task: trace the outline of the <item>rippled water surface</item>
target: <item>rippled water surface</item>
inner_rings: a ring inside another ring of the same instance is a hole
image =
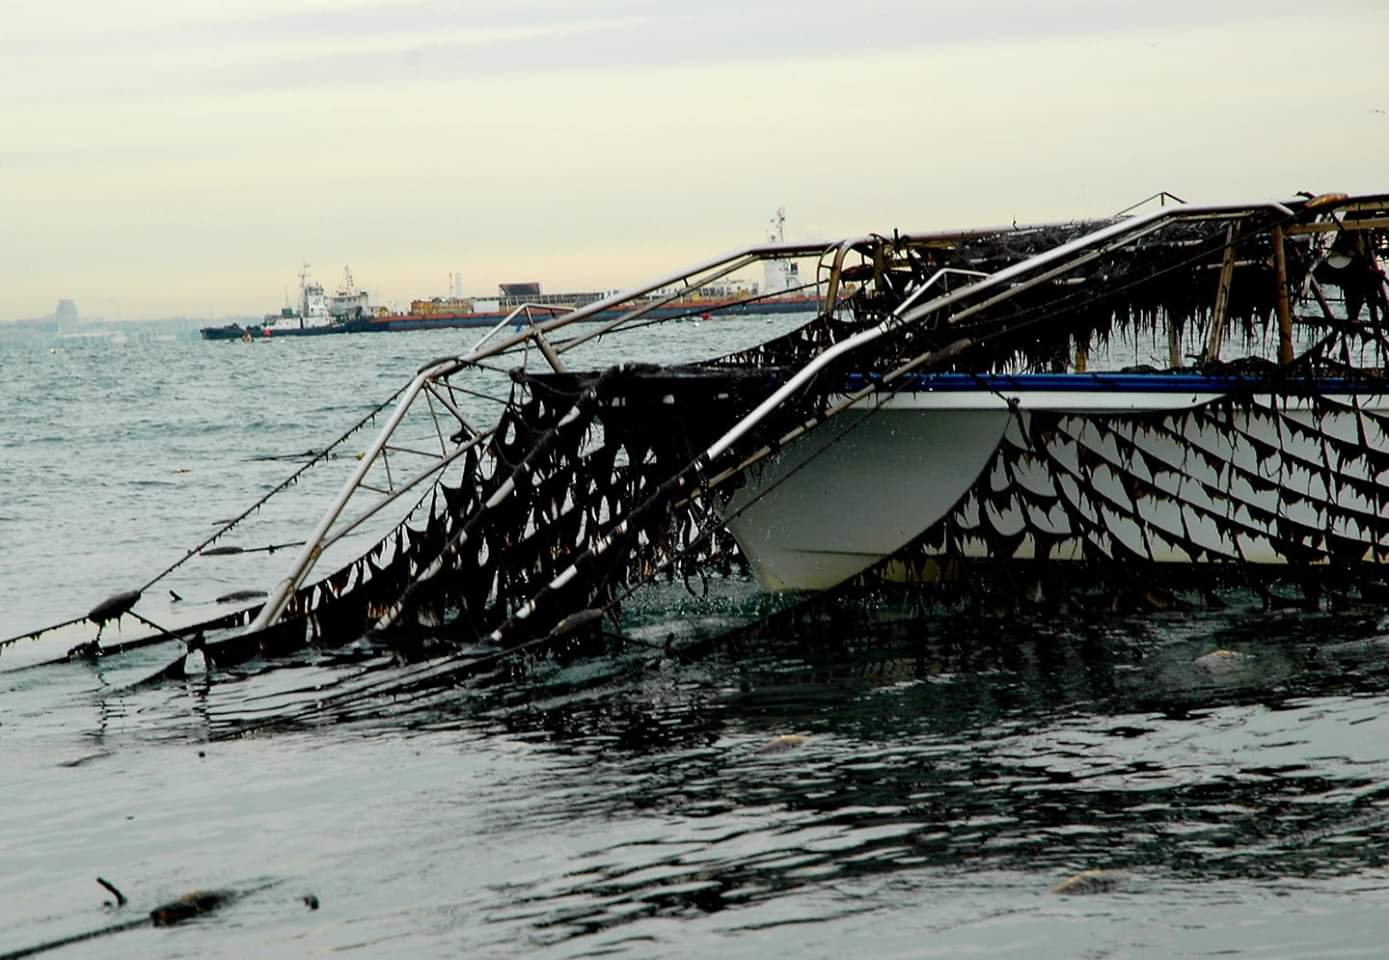
[[[1109,618],[1069,611],[1003,617],[918,609],[909,597],[885,595],[700,647],[666,647],[667,636],[712,635],[776,609],[744,582],[715,582],[707,599],[675,586],[651,591],[627,610],[629,637],[558,661],[512,664],[440,697],[361,696],[334,710],[321,693],[404,676],[404,669],[349,645],[290,663],[160,685],[132,686],[178,652],[157,646],[93,664],[27,666],[63,652],[59,637],[6,650],[0,669],[0,954],[109,924],[198,887],[250,891],[224,909],[177,928],[136,930],[55,951],[70,957],[427,956],[1381,957],[1389,936],[1389,720],[1389,628],[1381,611],[1269,612],[1237,596],[1227,610]],[[420,363],[471,342],[451,332],[240,343],[1,348],[0,635],[79,615],[107,594],[140,585],[294,469],[293,455],[321,447],[399,387]],[[189,563],[160,585],[159,616],[210,617],[227,590],[264,586],[288,561],[280,551]],[[742,320],[676,326],[654,338],[591,348],[588,361],[707,356],[766,336],[776,325]],[[239,537],[246,546],[284,542],[322,509],[352,457],[295,487],[293,505],[264,510]],[[120,914],[104,908],[100,875],[131,898]],[[1072,895],[1052,891],[1080,871],[1094,871]],[[289,712],[309,720],[293,726],[256,725]],[[505,380],[480,377],[479,392],[503,394]]]

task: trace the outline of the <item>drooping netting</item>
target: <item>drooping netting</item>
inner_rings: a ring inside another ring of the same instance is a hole
[[[676,384],[662,368],[625,364],[597,374],[534,376],[518,372],[511,400],[487,442],[468,452],[454,477],[438,485],[423,508],[423,525],[403,524],[363,557],[294,595],[281,622],[267,629],[207,646],[209,657],[224,666],[252,656],[275,656],[315,643],[370,634],[404,653],[422,655],[480,641],[503,627],[508,645],[545,636],[572,613],[616,606],[630,585],[659,576],[689,580],[728,570],[740,561],[735,545],[700,498],[674,502],[666,486],[726,422],[738,419],[775,384],[766,373],[689,370]],[[549,589],[543,608],[517,619],[518,598],[534,597],[577,561],[583,569],[564,586]],[[593,544],[625,522],[619,542],[596,554]],[[651,407],[673,412],[674,424],[647,416]]]
[[[1272,605],[1318,607],[1326,598],[1335,603],[1383,600],[1389,580],[1389,515],[1389,417],[1359,401],[1308,395],[1298,405],[1271,401],[1250,382],[1234,384],[1220,400],[1182,411],[1080,416],[1041,411],[1014,415],[994,456],[957,506],[894,558],[895,574],[918,583],[1035,600],[1075,598],[1085,585],[1104,584],[1108,589],[1089,598],[1107,609],[1151,609],[1185,605],[1184,593],[1212,602],[1217,587],[1249,587]],[[1233,492],[1240,507],[1228,507]]]

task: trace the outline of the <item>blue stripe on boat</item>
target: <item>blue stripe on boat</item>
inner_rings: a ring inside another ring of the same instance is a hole
[[[926,373],[905,376],[893,386],[905,391],[926,392],[994,391],[1005,392],[1046,391],[1090,393],[1118,391],[1122,392],[1223,394],[1234,393],[1273,393],[1296,396],[1331,394],[1382,394],[1387,385],[1366,380],[1328,379],[1313,380],[1301,379],[1279,380],[1233,376],[1210,376],[1194,373],[1078,373],[1000,374]],[[851,392],[881,379],[879,375],[849,374],[844,388]]]

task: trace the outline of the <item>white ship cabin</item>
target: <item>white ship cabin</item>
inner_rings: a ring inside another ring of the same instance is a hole
[[[343,282],[335,294],[327,297],[326,304],[327,312],[334,321],[343,321],[366,316],[370,311],[368,291],[356,289],[349,266],[345,267]]]

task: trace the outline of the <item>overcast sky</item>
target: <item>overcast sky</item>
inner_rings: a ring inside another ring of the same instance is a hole
[[[258,314],[278,308],[304,262],[330,287],[347,265],[381,303],[445,293],[450,271],[461,271],[468,293],[494,292],[499,281],[540,280],[548,291],[620,287],[762,237],[768,217],[785,205],[788,239],[1107,214],[1162,188],[1197,202],[1287,196],[1298,190],[1389,190],[1389,3],[1384,0],[716,0],[538,0],[330,2],[326,0],[0,0],[0,320],[51,314],[59,297],[73,297],[85,317]]]

